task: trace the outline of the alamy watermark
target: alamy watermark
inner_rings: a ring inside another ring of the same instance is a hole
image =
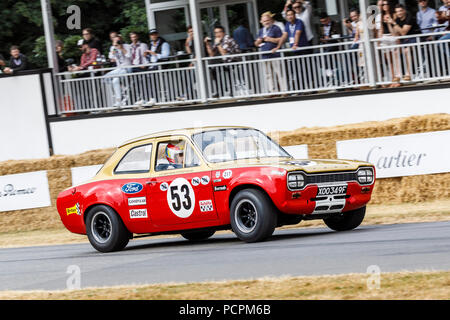
[[[366,281],[367,289],[370,290],[376,290],[380,289],[381,283],[381,270],[379,266],[377,265],[371,265],[367,268],[366,272],[369,276]]]
[[[75,5],[72,5],[67,8],[66,13],[70,15],[66,21],[66,25],[69,30],[80,30],[81,28],[81,10],[79,6]]]
[[[81,289],[81,268],[77,265],[69,265],[66,270],[66,274],[70,274],[66,281],[66,289],[69,290],[77,290]]]

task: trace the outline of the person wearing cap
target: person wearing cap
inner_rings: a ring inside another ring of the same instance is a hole
[[[280,54],[276,51],[282,47],[282,38],[283,34],[281,29],[276,25],[274,23],[274,15],[270,12],[266,12],[261,15],[260,23],[264,26],[259,31],[257,40],[255,42],[255,46],[260,48],[260,51],[268,51],[272,52],[261,55],[263,59],[280,58]],[[263,62],[263,66],[268,92],[272,93],[277,91],[277,87],[279,84],[279,91],[286,91],[286,86],[284,77],[282,76],[281,67],[281,62],[278,60]]]
[[[155,29],[151,29],[149,32],[150,42],[148,49],[144,53],[150,63],[156,63],[161,60],[166,59],[170,56],[170,46],[168,42],[163,38],[159,36],[159,32]],[[154,67],[150,67],[150,70],[154,70],[158,67],[152,66]]]

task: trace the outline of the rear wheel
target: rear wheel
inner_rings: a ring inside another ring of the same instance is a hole
[[[365,216],[366,207],[364,207],[351,211],[343,213],[339,215],[324,219],[326,225],[333,230],[338,231],[345,231],[354,229],[358,227],[362,222]]]
[[[237,194],[232,201],[230,209],[230,217],[232,229],[239,239],[248,242],[255,242],[264,240],[272,235],[277,224],[277,218],[276,211],[269,197],[261,191],[254,189],[244,189]]]
[[[86,219],[86,230],[88,238],[92,246],[97,250],[101,252],[121,251],[128,243],[130,238],[130,233],[126,228],[119,216],[112,208],[104,205],[97,205],[88,212]]]
[[[181,233],[181,236],[190,241],[199,241],[207,239],[214,235],[215,231],[213,230],[205,230],[203,231],[199,231],[185,232]]]

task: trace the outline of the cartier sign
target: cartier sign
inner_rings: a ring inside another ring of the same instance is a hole
[[[375,138],[349,140],[337,142],[337,154],[339,159],[344,159],[359,160],[371,163],[375,165],[378,178],[403,176],[429,174],[450,172],[450,130],[442,131]]]

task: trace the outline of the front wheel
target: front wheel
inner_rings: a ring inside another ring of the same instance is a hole
[[[199,231],[185,232],[181,233],[181,236],[190,241],[199,241],[207,239],[214,235],[215,231],[213,230],[206,230],[204,231]]]
[[[266,194],[259,190],[253,189],[244,189],[237,194],[232,201],[230,209],[230,219],[233,232],[237,235],[238,238],[246,242],[255,242],[264,240],[272,235],[277,224],[277,218],[276,211],[270,199]]]
[[[362,222],[365,216],[366,206],[352,211],[342,213],[339,215],[324,219],[326,225],[333,230],[338,231],[346,231],[354,229],[358,227]]]
[[[119,216],[112,208],[104,205],[97,205],[88,212],[86,219],[86,230],[88,238],[92,246],[97,250],[101,252],[121,251],[128,243],[130,238],[130,233],[126,228]]]

